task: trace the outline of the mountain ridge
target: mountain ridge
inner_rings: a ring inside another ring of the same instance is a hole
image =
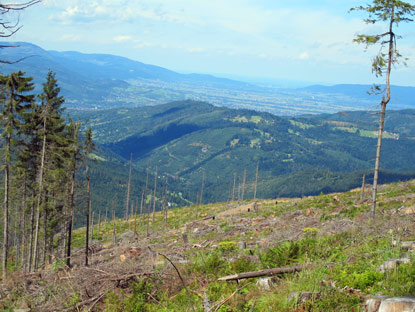
[[[357,85],[341,85],[328,87],[316,86],[294,89],[284,89],[261,86],[250,83],[204,74],[182,74],[154,65],[146,64],[123,57],[106,54],[88,54],[72,51],[67,52],[47,51],[33,44],[21,42],[18,48],[0,49],[0,58],[15,60],[26,58],[19,63],[10,65],[0,64],[0,71],[6,74],[13,71],[21,70],[33,77],[39,90],[48,70],[54,71],[66,100],[66,107],[82,109],[102,109],[118,107],[136,107],[160,104],[189,99],[208,102],[215,105],[239,109],[243,108],[269,112],[278,115],[295,115],[325,113],[332,113],[348,110],[366,110],[379,103],[379,97],[368,97],[365,93],[371,86]],[[404,109],[413,107],[415,96],[415,87],[393,87],[392,101],[390,107],[397,109]],[[32,57],[37,54],[41,57]]]
[[[153,173],[158,166],[158,171],[174,177],[175,189],[183,192],[191,202],[202,182],[203,171],[206,172],[205,198],[209,201],[225,200],[230,191],[222,192],[233,184],[234,174],[238,174],[238,184],[241,180],[242,171],[247,170],[247,196],[251,196],[253,191],[252,184],[257,163],[260,165],[261,186],[258,190],[258,196],[269,197],[302,195],[295,188],[300,182],[305,185],[303,193],[340,190],[344,190],[344,184],[354,187],[359,185],[362,174],[372,170],[376,141],[376,117],[367,112],[355,112],[305,117],[282,117],[263,112],[244,109],[232,109],[189,100],[148,107],[111,109],[107,111],[73,111],[75,117],[90,121],[96,142],[115,153],[127,161],[133,152],[135,167],[143,173],[149,164]],[[402,173],[415,171],[415,167],[411,161],[410,151],[415,149],[415,126],[412,121],[410,111],[390,111],[388,117],[390,122],[385,129],[385,135],[382,168]],[[318,171],[321,175],[324,183],[318,183],[313,178]],[[284,186],[284,181],[290,181],[290,191],[276,185]],[[324,182],[330,180],[333,187]]]

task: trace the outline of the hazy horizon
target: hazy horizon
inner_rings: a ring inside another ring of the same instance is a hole
[[[100,53],[117,55],[180,72],[204,73],[222,77],[244,77],[243,81],[261,81],[265,83],[296,85],[301,86],[312,84],[366,84],[379,83],[371,72],[370,61],[379,48],[364,51],[364,47],[352,42],[356,33],[383,33],[383,25],[366,25],[362,20],[362,15],[356,12],[348,13],[349,8],[364,3],[356,0],[320,0],[311,2],[304,0],[282,1],[260,0],[254,2],[246,0],[202,0],[195,2],[180,0],[144,0],[139,2],[120,0],[109,1],[105,0],[88,1],[72,0],[45,0],[41,3],[20,12],[20,22],[23,28],[6,40],[31,42],[47,50],[66,51],[72,50],[84,53]],[[401,25],[396,31],[405,38],[398,41],[398,48],[403,55],[410,58],[407,67],[399,66],[392,71],[391,84],[406,86],[415,86],[415,57],[414,42],[415,34],[410,25]]]

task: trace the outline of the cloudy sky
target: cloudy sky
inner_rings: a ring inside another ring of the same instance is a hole
[[[16,41],[28,41],[50,50],[73,50],[88,53],[108,53],[123,56],[146,63],[157,65],[181,72],[208,73],[233,77],[281,81],[285,80],[332,84],[343,83],[374,83],[374,78],[370,70],[370,60],[378,50],[372,49],[365,52],[363,47],[353,43],[353,37],[358,33],[384,33],[384,25],[364,25],[361,13],[348,13],[348,8],[367,2],[352,0],[142,0],[43,0],[43,2],[22,12],[20,18],[23,27],[12,39]],[[415,85],[415,24],[399,26],[398,31],[405,38],[398,42],[402,54],[411,58],[406,68],[399,66],[393,71],[392,84]]]

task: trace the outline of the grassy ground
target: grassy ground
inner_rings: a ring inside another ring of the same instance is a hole
[[[369,218],[369,193],[361,197],[360,189],[344,193],[294,199],[258,200],[258,212],[254,212],[252,201],[193,206],[170,210],[166,222],[160,212],[156,213],[154,225],[150,215],[148,236],[146,219],[139,216],[137,220],[137,235],[133,234],[135,220],[116,220],[117,244],[113,245],[113,222],[101,223],[100,233],[95,225],[94,242],[96,250],[92,257],[90,269],[84,268],[82,250],[85,232],[81,229],[74,232],[75,266],[71,271],[57,263],[35,276],[21,276],[17,271],[13,281],[3,282],[2,303],[5,310],[25,305],[43,311],[64,309],[78,311],[210,311],[258,311],[361,311],[364,298],[368,294],[402,296],[415,294],[415,263],[403,264],[393,270],[383,273],[376,270],[385,260],[413,255],[400,247],[400,241],[415,240],[414,215],[408,213],[407,208],[415,207],[415,181],[381,186],[378,199],[379,205],[375,221]],[[232,282],[219,282],[218,278],[232,274],[299,264],[306,264],[308,268],[300,272],[275,276],[267,280],[249,279]],[[306,300],[299,300],[294,292],[310,292]],[[184,243],[183,232],[189,241]],[[214,215],[215,219],[202,219]]]

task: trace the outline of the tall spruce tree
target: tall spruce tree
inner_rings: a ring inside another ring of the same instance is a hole
[[[365,34],[358,34],[354,41],[365,46],[380,45],[379,53],[373,58],[372,65],[372,72],[378,77],[385,75],[385,89],[382,91],[379,86],[375,86],[373,92],[380,92],[384,93],[380,104],[381,107],[376,155],[372,195],[372,201],[371,214],[374,219],[377,201],[377,189],[380,163],[382,140],[385,119],[386,107],[389,102],[391,97],[390,82],[390,78],[392,67],[402,61],[406,61],[397,49],[397,40],[402,38],[393,31],[402,22],[409,22],[413,21],[410,17],[415,15],[415,6],[407,2],[396,0],[374,0],[365,6],[359,6],[350,10],[352,11],[357,10],[365,12],[369,15],[364,21],[368,24],[383,24],[387,27],[386,31],[380,34],[369,35]]]
[[[67,164],[68,164],[68,169],[67,167],[69,178],[68,182],[70,186],[69,188],[68,201],[68,214],[66,222],[67,222],[67,233],[66,256],[66,263],[68,267],[71,267],[72,238],[72,234],[74,218],[75,200],[75,193],[76,173],[79,167],[79,163],[81,159],[81,149],[79,143],[79,139],[81,124],[79,121],[76,122],[69,118],[68,132],[68,136],[70,140],[70,143],[68,147],[69,157]]]
[[[86,234],[85,257],[85,266],[89,266],[89,251],[90,223],[91,205],[90,186],[89,163],[89,158],[91,153],[94,149],[94,145],[92,137],[92,130],[90,126],[85,133],[85,153],[84,157],[85,161],[85,174],[87,182],[87,198],[86,221]]]
[[[56,171],[62,164],[65,157],[64,148],[67,144],[65,136],[65,120],[62,118],[64,98],[59,95],[60,89],[57,84],[54,73],[49,72],[46,81],[43,85],[43,91],[39,96],[41,104],[38,110],[39,115],[38,120],[40,121],[39,130],[39,137],[42,142],[40,158],[40,166],[38,172],[38,188],[35,221],[34,254],[32,267],[36,270],[38,263],[38,245],[40,226],[40,217],[42,201],[44,205],[44,234],[45,240],[47,235],[48,219],[49,214],[48,197],[43,195],[52,192],[47,188],[53,188],[52,184],[56,179]],[[49,183],[47,183],[47,175],[49,178]],[[46,246],[44,246],[44,251],[46,250]]]
[[[12,163],[12,154],[13,150],[20,141],[16,136],[22,129],[22,121],[24,112],[29,109],[34,99],[34,95],[30,94],[33,89],[32,77],[24,77],[24,73],[20,71],[6,76],[0,76],[1,99],[2,105],[1,120],[3,128],[2,137],[5,138],[4,149],[4,202],[3,211],[4,215],[3,219],[4,225],[3,232],[2,273],[4,278],[7,274],[8,251],[9,245],[9,221],[10,171]]]

